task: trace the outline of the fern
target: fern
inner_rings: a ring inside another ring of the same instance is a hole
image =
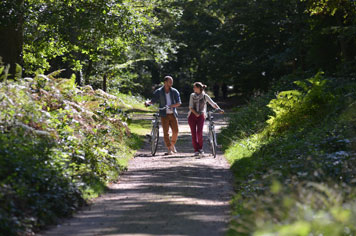
[[[47,77],[53,80],[60,74],[66,70],[64,69],[60,69],[62,70],[57,70],[47,75]]]
[[[328,80],[323,78],[322,72],[318,72],[314,77],[301,81],[296,81],[294,82],[301,90],[295,90],[283,91],[278,94],[274,100],[273,98],[267,106],[273,111],[274,115],[270,116],[267,122],[269,126],[268,132],[282,132],[292,127],[296,127],[300,124],[303,124],[304,120],[312,119],[316,116],[319,117],[324,114],[329,105],[334,101],[334,97],[327,89]]]

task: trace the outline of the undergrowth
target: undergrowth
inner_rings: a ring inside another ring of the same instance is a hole
[[[308,79],[299,78],[284,91],[277,92],[275,98],[271,96],[273,92],[254,99],[244,107],[238,109],[231,119],[229,125],[222,133],[220,137],[224,146],[225,152],[235,176],[235,182],[236,194],[232,203],[234,210],[229,235],[356,235],[356,207],[355,199],[356,193],[356,178],[355,174],[356,154],[356,82],[354,78],[340,78],[324,77],[321,72]]]
[[[108,182],[115,181],[120,173],[126,169],[127,163],[139,146],[142,140],[139,136],[130,132],[128,125],[130,118],[126,111],[132,109],[128,96],[117,97],[100,90],[94,90],[89,86],[77,88],[75,84],[75,78],[57,78],[60,72],[56,72],[49,75],[39,75],[33,78],[17,78],[17,81],[8,81],[5,73],[1,76],[0,91],[0,228],[0,232],[5,235],[31,234],[45,225],[53,223],[60,217],[68,216],[79,207],[86,204],[86,200],[97,196],[104,191]]]

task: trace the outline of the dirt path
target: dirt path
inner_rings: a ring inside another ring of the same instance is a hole
[[[61,235],[85,236],[94,235],[214,235],[224,235],[229,221],[229,201],[232,195],[232,175],[229,170],[229,166],[220,152],[215,159],[209,154],[202,158],[192,157],[193,150],[190,133],[186,118],[187,110],[182,107],[179,118],[180,128],[179,139],[176,146],[178,153],[171,156],[163,156],[165,150],[162,138],[158,148],[158,152],[155,157],[151,157],[147,144],[130,163],[127,172],[123,174],[117,183],[111,185],[108,193],[96,199],[91,206],[77,213],[73,218],[68,220],[48,231],[41,234],[46,236]],[[227,123],[222,115],[215,115],[217,130]],[[204,149],[208,154],[207,140],[204,140]],[[140,118],[152,118],[148,115]]]

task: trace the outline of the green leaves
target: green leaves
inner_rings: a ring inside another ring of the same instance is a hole
[[[6,81],[9,75],[9,73],[10,65],[6,65],[8,66],[1,66],[0,69],[0,82],[5,81]]]
[[[356,217],[354,195],[355,197],[354,174],[356,158],[353,154],[355,150],[355,105],[356,98],[355,81],[351,75],[349,79],[324,77],[320,72],[312,77],[294,82],[300,88],[281,92],[267,104],[274,113],[268,124],[264,122],[270,111],[260,108],[266,105],[259,101],[271,100],[270,95],[272,91],[255,99],[244,107],[238,109],[229,122],[229,126],[221,134],[232,138],[231,142],[227,144],[225,154],[232,165],[231,169],[235,173],[236,188],[237,192],[233,200],[234,214],[228,235],[314,235],[318,234],[327,236],[352,235],[356,233],[355,221]],[[282,79],[277,89],[290,88],[290,84],[282,86]],[[265,123],[260,129],[256,129],[257,124]],[[250,132],[246,132],[247,127],[251,127]]]
[[[25,28],[26,32],[25,37],[24,54],[25,68],[28,72],[34,72],[40,69],[48,70],[50,67],[57,69],[61,68],[72,69],[75,71],[82,71],[85,75],[89,76],[93,74],[104,72],[113,65],[123,63],[128,60],[127,50],[129,46],[142,46],[145,41],[146,36],[156,24],[152,17],[153,2],[147,3],[140,7],[132,6],[131,1],[125,1],[119,4],[112,0],[96,1],[76,1],[54,1],[50,3],[43,1],[30,1],[28,4],[34,9],[42,9],[37,11],[27,11],[27,18],[29,19],[25,24]],[[134,56],[131,59],[135,60]]]
[[[75,83],[75,75],[69,79],[56,78],[63,71],[56,71],[46,76],[41,74],[35,77],[0,83],[0,180],[0,232],[10,232],[9,235],[33,231],[47,224],[51,223],[59,217],[67,216],[84,203],[83,196],[90,198],[102,192],[106,183],[117,179],[118,175],[126,168],[127,160],[133,154],[131,137],[125,122],[128,118],[122,108],[129,107],[115,96],[106,93],[101,90],[94,90],[89,86],[78,89]],[[4,72],[4,67],[0,68]]]
[[[293,82],[300,87],[303,91],[295,90],[285,91],[278,93],[277,98],[271,100],[267,106],[275,113],[266,121],[269,125],[270,132],[282,132],[294,126],[297,126],[306,122],[310,122],[323,116],[327,111],[329,105],[333,103],[334,96],[327,90],[327,84],[328,80],[322,77],[323,72],[318,72],[315,76],[305,80]]]

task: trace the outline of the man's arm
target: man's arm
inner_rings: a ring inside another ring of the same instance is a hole
[[[145,101],[144,105],[147,106],[149,106],[153,104],[158,102],[159,98],[159,91],[158,89],[155,91],[154,92],[152,99],[148,101]]]
[[[181,100],[179,92],[176,90],[175,89],[174,96],[175,101],[177,101],[177,103],[170,105],[171,108],[175,108],[180,106],[181,104]]]
[[[175,103],[177,104],[173,104],[168,107],[174,108],[178,107],[182,104],[180,103]]]

